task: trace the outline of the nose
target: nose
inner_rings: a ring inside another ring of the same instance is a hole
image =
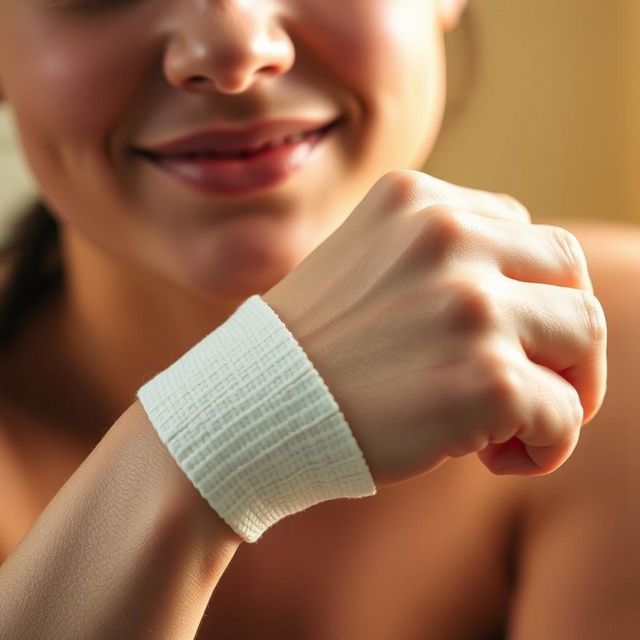
[[[293,65],[295,57],[294,45],[269,0],[178,0],[175,4],[170,39],[164,55],[164,75],[171,84],[184,90],[204,93],[214,91],[231,94],[244,92],[262,78],[273,77],[287,72]]]

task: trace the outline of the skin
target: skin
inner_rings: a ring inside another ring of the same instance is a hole
[[[381,174],[399,167],[418,168],[429,153],[439,128],[444,102],[442,28],[452,26],[464,3],[375,0],[350,1],[348,17],[341,2],[269,2],[256,18],[251,3],[235,1],[231,4],[174,1],[117,3],[90,11],[81,0],[0,1],[0,88],[13,109],[26,156],[48,202],[64,225],[65,261],[70,265],[68,298],[64,305],[65,354],[94,345],[97,367],[86,360],[79,367],[94,379],[109,415],[118,416],[141,374],[176,358],[251,293],[267,291],[334,230]],[[281,187],[253,197],[231,198],[202,197],[175,185],[126,152],[131,144],[153,144],[224,122],[243,123],[259,118],[318,113],[344,115],[345,122],[312,171],[303,172]],[[147,327],[144,346],[130,334],[135,325]],[[122,373],[120,365],[125,354],[133,366]],[[118,319],[105,311],[118,307]],[[265,36],[264,48],[253,44]]]
[[[0,90],[13,110],[25,152],[44,197],[63,225],[63,246],[69,286],[31,321],[3,365],[10,384],[46,409],[46,425],[12,406],[16,424],[28,424],[30,467],[42,466],[50,476],[33,487],[38,499],[11,497],[24,513],[14,531],[4,532],[5,548],[10,549],[109,424],[128,407],[135,392],[150,371],[160,371],[221,322],[248,294],[267,291],[281,280],[338,227],[381,175],[396,168],[419,168],[430,152],[440,124],[444,102],[443,31],[454,26],[464,4],[463,0],[328,0],[284,0],[261,3],[235,1],[139,0],[91,10],[79,0],[0,0]],[[604,637],[597,623],[609,610],[582,584],[584,597],[566,596],[553,571],[579,564],[565,561],[567,544],[593,515],[581,501],[581,517],[562,521],[562,536],[545,535],[553,518],[541,506],[555,494],[559,511],[584,492],[590,467],[606,464],[594,452],[602,450],[604,435],[591,438],[563,475],[530,489],[517,480],[502,485],[467,459],[455,461],[408,488],[394,490],[348,511],[342,504],[330,504],[283,524],[265,545],[241,551],[218,592],[211,617],[220,631],[225,612],[237,607],[238,588],[256,583],[273,596],[272,606],[293,599],[282,583],[298,589],[294,570],[278,583],[278,565],[261,572],[264,563],[285,557],[305,575],[318,576],[309,596],[340,615],[327,619],[326,638],[360,624],[344,637],[372,637],[397,619],[417,619],[418,604],[435,637],[470,637],[514,611],[514,638]],[[279,188],[247,198],[204,197],[179,187],[128,154],[129,145],[155,143],[223,122],[246,122],[263,117],[302,113],[343,114],[344,122],[311,171],[302,172]],[[411,610],[394,603],[371,614],[368,605],[386,584],[388,566],[379,563],[379,542],[394,560],[414,530],[417,555],[405,560],[408,566],[429,567],[432,578],[421,583],[428,595]],[[517,528],[527,533],[519,549],[527,575],[519,602],[505,606],[505,584],[487,590],[489,603],[477,597],[482,584],[498,582],[514,543],[504,532]],[[465,567],[476,594],[463,600],[464,585],[452,576],[460,552],[476,544],[487,551],[488,566]],[[630,333],[620,316],[621,298],[611,287],[607,306],[620,330],[614,344],[625,356],[613,361],[618,380],[631,371],[634,359],[617,343]],[[378,533],[363,543],[359,564],[339,582],[330,580],[353,559],[332,551],[362,538],[362,522],[375,518]],[[349,613],[327,596],[351,585],[362,602]],[[308,562],[315,557],[303,541],[316,539],[324,531],[326,568]],[[459,503],[466,516],[459,524],[460,536],[450,545],[450,505]],[[616,541],[606,537],[585,543],[586,554],[606,556]],[[36,377],[47,382],[33,391],[34,364],[45,347],[51,355]],[[431,505],[418,513],[419,527],[394,504]],[[620,570],[625,558],[607,572],[615,594],[623,593]],[[443,609],[448,601],[473,614],[465,632],[456,612]],[[640,529],[625,509],[615,512],[626,532]],[[46,427],[62,426],[68,436],[49,445]],[[269,603],[252,609],[256,626],[268,618]],[[82,409],[70,408],[68,398],[80,389],[86,404]],[[344,525],[337,542],[330,534],[337,521]],[[184,539],[205,539],[201,529]],[[479,517],[478,504],[494,518]],[[563,635],[552,635],[564,619]],[[626,434],[623,415],[616,427]],[[617,620],[631,620],[627,608]],[[121,455],[115,435],[110,446]],[[634,574],[625,583],[638,583]]]

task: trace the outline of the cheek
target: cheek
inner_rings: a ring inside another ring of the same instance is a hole
[[[398,165],[421,164],[431,148],[441,121],[444,104],[445,82],[442,34],[435,11],[435,3],[430,0],[332,0],[320,3],[316,0],[307,0],[304,4],[310,13],[307,24],[313,25],[313,34],[309,33],[309,38],[315,38],[311,44],[335,70],[347,90],[355,94],[359,109],[377,137],[378,150],[388,154],[389,161]],[[375,153],[376,149],[368,148],[367,153]]]
[[[93,223],[85,214],[88,209],[97,213],[95,193],[104,194],[104,208],[113,207],[114,179],[110,157],[112,140],[137,92],[144,91],[146,61],[143,54],[148,50],[139,38],[131,38],[130,26],[118,21],[118,27],[82,28],[33,12],[24,11],[24,15],[13,16],[10,29],[0,28],[0,61],[10,61],[0,71],[7,98],[13,109],[24,152],[45,201],[62,217],[89,230]]]
[[[138,80],[132,62],[137,65],[140,58],[128,45],[126,33],[102,28],[98,30],[72,28],[43,17],[25,13],[24,19],[15,21],[10,33],[1,33],[0,60],[10,60],[11,64],[0,70],[8,100],[12,104],[28,155],[36,140],[42,145],[57,148],[60,153],[81,143],[104,141],[129,100]]]

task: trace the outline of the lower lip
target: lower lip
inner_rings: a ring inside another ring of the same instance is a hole
[[[281,145],[244,158],[218,158],[210,157],[190,158],[174,156],[144,157],[165,173],[179,182],[211,195],[234,196],[249,194],[281,184],[312,161],[320,144],[334,128],[311,133],[300,141]]]

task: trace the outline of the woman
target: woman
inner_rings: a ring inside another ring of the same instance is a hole
[[[543,481],[513,477],[549,473],[567,460],[577,443],[579,429],[601,406],[604,387],[604,322],[582,256],[571,235],[553,227],[530,225],[522,207],[507,197],[457,188],[408,170],[422,165],[436,137],[444,104],[442,32],[456,25],[464,0],[284,0],[260,3],[162,0],[0,0],[0,87],[16,116],[22,144],[47,205],[59,223],[64,284],[21,322],[2,359],[2,545],[6,559],[0,572],[1,637],[194,637],[357,638],[481,638],[509,631],[515,638],[623,637],[636,613],[631,593],[639,578],[623,543],[640,528],[621,492],[638,436],[631,429],[637,399],[630,398],[623,416],[609,410],[562,469]],[[242,302],[256,293],[276,312],[308,355],[343,411],[377,488],[377,496],[362,500],[331,500],[284,520],[251,546],[201,498],[156,433],[157,426],[135,394],[215,328],[222,327]],[[614,380],[639,357],[614,292],[609,300],[614,330]],[[637,269],[617,257],[607,272],[637,279]],[[603,506],[616,531],[598,525]],[[609,486],[592,486],[599,472],[611,479]]]

